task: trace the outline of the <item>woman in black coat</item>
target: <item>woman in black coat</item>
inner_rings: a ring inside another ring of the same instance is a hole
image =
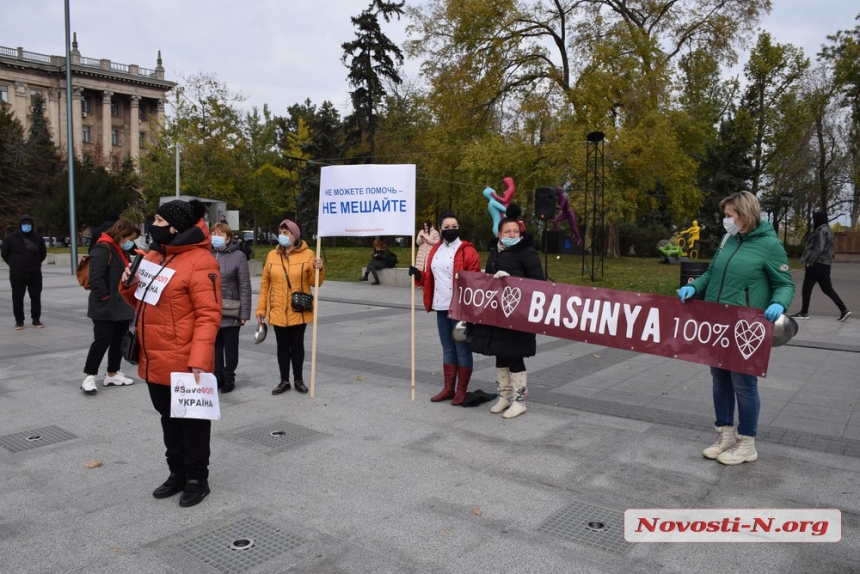
[[[121,343],[124,333],[129,330],[129,321],[134,318],[134,309],[127,304],[118,291],[122,275],[129,262],[128,251],[134,247],[134,240],[139,237],[140,231],[130,219],[121,218],[98,238],[90,251],[89,272],[90,289],[87,316],[93,321],[94,340],[89,350],[84,370],[86,376],[80,388],[87,394],[95,394],[97,390],[95,379],[104,355],[108,353],[107,373],[103,382],[104,386],[133,384],[134,380],[123,374],[119,369],[121,361]]]
[[[509,419],[526,412],[524,401],[527,394],[527,375],[524,358],[536,355],[536,334],[497,327],[476,324],[473,328],[471,351],[496,356],[496,377],[499,399],[490,410],[491,414],[504,412],[503,417]],[[490,245],[490,252],[485,271],[497,278],[508,276],[545,280],[541,265],[531,234],[521,232],[518,220],[509,216],[500,222],[497,240]]]

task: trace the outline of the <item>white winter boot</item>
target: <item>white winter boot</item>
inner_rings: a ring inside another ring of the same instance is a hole
[[[753,462],[757,460],[757,452],[754,445],[754,437],[737,434],[737,441],[727,450],[717,456],[717,461],[726,465],[737,465],[746,462]]]
[[[510,373],[510,378],[515,394],[510,407],[506,410],[502,416],[506,419],[510,419],[518,416],[526,412],[526,407],[524,401],[527,394],[527,371],[516,373]]]
[[[508,368],[496,368],[496,382],[498,393],[498,401],[491,407],[490,412],[494,414],[500,413],[509,407],[514,394],[513,387],[511,383],[511,374]]]
[[[735,430],[733,426],[726,426],[722,427],[715,427],[716,433],[717,433],[715,442],[709,447],[702,451],[702,455],[706,458],[713,460],[717,458],[722,453],[730,448],[735,443]]]

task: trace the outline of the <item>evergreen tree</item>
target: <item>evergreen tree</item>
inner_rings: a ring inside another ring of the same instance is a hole
[[[31,121],[26,146],[26,173],[27,179],[23,196],[24,208],[32,211],[34,206],[39,202],[50,197],[58,180],[62,176],[64,169],[64,162],[53,140],[44,111],[44,99],[39,95],[34,95],[32,99]]]
[[[402,52],[382,31],[378,19],[381,14],[387,23],[395,16],[399,19],[404,12],[405,0],[400,2],[387,2],[383,0],[372,0],[371,5],[357,17],[352,17],[351,21],[357,30],[353,41],[342,44],[344,51],[342,61],[349,69],[348,82],[355,90],[350,92],[353,112],[345,121],[350,130],[350,144],[357,145],[366,137],[368,146],[367,163],[375,163],[376,135],[379,124],[378,112],[384,98],[387,94],[383,84],[386,80],[396,85],[402,82],[398,69],[404,59]]]
[[[4,228],[15,223],[20,212],[23,211],[26,179],[26,145],[23,126],[7,106],[0,103],[0,223]]]

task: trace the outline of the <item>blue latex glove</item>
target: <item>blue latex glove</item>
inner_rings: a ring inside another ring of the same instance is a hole
[[[772,303],[765,311],[765,318],[771,322],[775,322],[784,311],[785,310],[783,306],[777,303]]]
[[[692,285],[687,285],[680,288],[677,292],[683,304],[687,299],[692,297],[696,294],[696,290]]]

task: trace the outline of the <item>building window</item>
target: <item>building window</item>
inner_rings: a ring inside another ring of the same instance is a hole
[[[90,143],[91,141],[91,133],[90,126],[82,126],[82,141],[85,143]]]
[[[111,142],[112,146],[118,146],[119,144],[119,133],[118,129],[112,129],[111,132]]]
[[[115,100],[111,100],[111,116],[116,117],[120,116],[119,106],[119,102]]]
[[[139,105],[138,110],[138,116],[140,121],[146,121],[146,115],[147,117],[146,109],[145,105],[141,102]]]
[[[90,111],[89,101],[88,101],[87,97],[82,95],[81,98],[81,106],[82,116],[86,116]]]
[[[117,156],[113,155],[111,157],[111,162],[112,170],[117,173],[120,169],[120,164],[119,159]]]
[[[31,98],[37,96],[41,97],[42,95],[42,91],[40,90],[31,90],[30,92]]]
[[[0,85],[0,101],[8,103],[9,99],[8,92],[8,86],[6,85]]]
[[[144,148],[146,143],[146,132],[139,132],[139,148]]]

